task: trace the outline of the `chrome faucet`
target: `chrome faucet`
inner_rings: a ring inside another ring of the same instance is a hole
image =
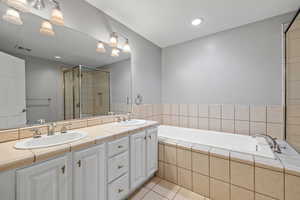
[[[61,130],[61,134],[67,133],[68,129],[68,126],[72,125],[72,123],[63,123]]]
[[[54,135],[56,126],[57,126],[56,123],[52,123],[48,125],[48,136]]]
[[[258,134],[257,134],[252,137],[261,137],[265,138],[273,151],[273,152],[278,153],[282,153],[281,149],[279,145],[276,140],[276,138],[274,138],[268,135]]]
[[[40,129],[38,128],[34,128],[30,130],[33,132],[33,138],[40,138],[42,134],[41,133]]]

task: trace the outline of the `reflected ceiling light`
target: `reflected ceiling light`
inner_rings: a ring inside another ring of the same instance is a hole
[[[119,56],[120,50],[116,48],[113,48],[111,54],[112,57],[118,57]]]
[[[52,24],[48,21],[43,21],[40,29],[40,33],[46,35],[50,36],[54,36],[55,34],[53,30]]]
[[[3,16],[3,18],[2,16],[3,20],[8,21],[6,22],[12,23],[18,25],[22,25],[23,23],[20,17],[20,15],[18,11],[11,8],[9,8]]]
[[[40,10],[45,8],[45,4],[44,0],[34,0],[32,4],[35,9]]]
[[[99,42],[101,41],[97,42],[97,44],[96,51],[100,53],[105,53],[106,52],[103,42]]]
[[[64,24],[64,20],[63,15],[60,8],[58,4],[57,5],[52,11],[51,17],[50,21],[54,24],[63,26]]]
[[[118,37],[116,33],[114,32],[113,32],[110,37],[110,40],[109,45],[112,47],[117,47],[118,45]]]
[[[61,56],[55,56],[54,58],[58,60],[61,59]]]
[[[6,0],[7,5],[8,5],[22,12],[29,12],[29,9],[27,0]]]
[[[197,26],[201,24],[203,21],[203,19],[199,18],[195,18],[197,19],[192,20],[192,22],[191,22],[193,26]]]
[[[129,40],[127,38],[125,44],[123,48],[123,52],[127,53],[131,52],[131,49],[129,44]]]

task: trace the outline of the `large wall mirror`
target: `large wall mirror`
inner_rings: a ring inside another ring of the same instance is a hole
[[[44,119],[48,122],[66,120],[103,115],[114,113],[126,113],[131,111],[131,67],[130,54],[116,48],[112,52],[113,48],[106,44],[101,43],[94,38],[63,26],[57,26],[53,25],[54,34],[45,30],[42,34],[40,30],[43,19],[30,13],[24,13],[22,16],[23,25],[16,25],[0,19],[0,130],[19,127],[36,124],[40,119]],[[0,15],[2,16],[7,12],[7,8],[6,4],[0,3]],[[103,52],[102,44],[103,44],[106,52]]]
[[[286,32],[286,92],[286,138],[288,142],[292,145],[300,152],[300,10],[299,10],[293,21],[290,25]]]

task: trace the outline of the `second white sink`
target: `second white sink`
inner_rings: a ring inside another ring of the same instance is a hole
[[[87,135],[87,133],[74,131],[69,131],[66,133],[62,134],[58,133],[52,136],[42,135],[42,137],[38,138],[31,138],[23,140],[15,144],[15,148],[18,149],[31,149],[44,148],[53,146],[60,145],[72,142],[85,138]]]
[[[133,120],[123,121],[118,123],[118,125],[123,126],[135,126],[142,125],[146,123],[146,120],[132,119]]]

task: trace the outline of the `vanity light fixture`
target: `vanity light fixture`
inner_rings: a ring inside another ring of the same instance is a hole
[[[40,29],[40,33],[48,36],[53,36],[55,35],[55,31],[54,33],[52,25],[49,21],[43,21]]]
[[[2,18],[4,18],[2,19],[10,23],[18,25],[22,25],[23,23],[20,17],[20,13],[16,10],[12,8],[8,8],[6,12],[3,16]]]
[[[195,18],[197,19],[192,20],[191,24],[194,26],[199,26],[203,21],[203,19],[199,18]]]
[[[114,32],[113,32],[110,37],[110,38],[109,42],[110,40],[109,45],[112,47],[117,47],[118,45],[118,37],[116,33]]]
[[[53,24],[59,25],[63,26],[64,24],[64,20],[62,12],[59,6],[59,4],[56,4],[56,5],[52,11],[51,17],[50,20]]]
[[[96,51],[100,53],[105,53],[106,52],[103,42],[99,41],[97,43]]]
[[[29,9],[27,0],[6,0],[6,4],[13,8],[14,8],[22,12],[29,12]]]
[[[129,41],[127,38],[125,44],[123,48],[123,52],[128,53],[132,52],[131,51],[130,44],[129,46]]]
[[[119,56],[120,50],[116,48],[113,48],[111,54],[112,57],[118,57]]]

